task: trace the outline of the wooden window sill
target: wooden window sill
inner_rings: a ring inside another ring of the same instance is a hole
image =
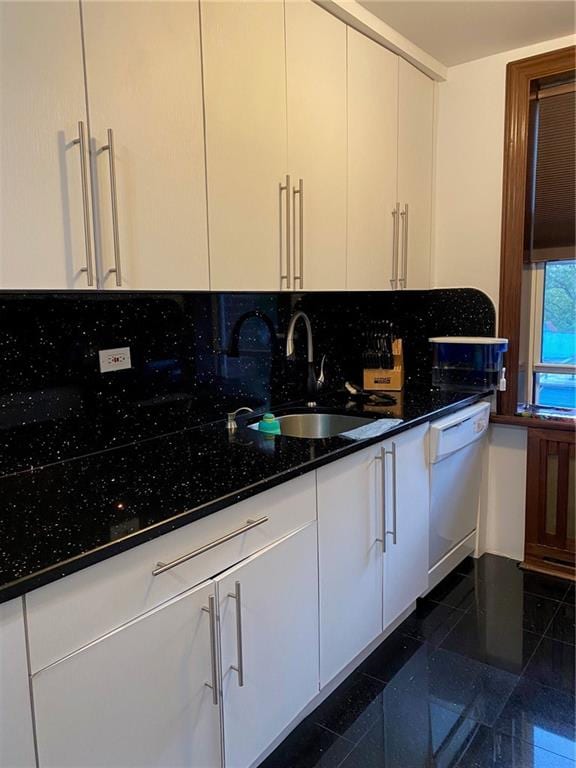
[[[490,414],[490,423],[513,426],[519,426],[529,428],[558,430],[567,431],[576,431],[576,421],[572,419],[559,419],[557,420],[528,416],[504,415],[498,414]]]

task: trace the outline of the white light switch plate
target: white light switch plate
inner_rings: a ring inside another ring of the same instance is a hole
[[[111,372],[131,368],[131,364],[130,347],[125,347],[98,351],[99,356],[100,372]]]

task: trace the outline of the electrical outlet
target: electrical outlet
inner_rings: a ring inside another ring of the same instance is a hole
[[[131,368],[131,364],[130,347],[125,347],[98,351],[100,370],[101,373],[110,372]]]

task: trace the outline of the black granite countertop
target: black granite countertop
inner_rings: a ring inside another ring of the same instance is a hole
[[[486,394],[440,391],[427,388],[414,388],[405,390],[402,405],[391,412],[384,407],[364,406],[344,401],[340,395],[327,398],[319,405],[343,412],[403,418],[402,424],[379,437],[355,442],[342,437],[312,440],[279,436],[271,439],[252,429],[242,428],[230,436],[223,423],[187,430],[0,477],[0,602],[13,598],[177,528],[416,425],[474,403]]]

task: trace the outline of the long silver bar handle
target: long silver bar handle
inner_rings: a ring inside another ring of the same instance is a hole
[[[113,130],[109,128],[107,131],[107,139],[108,143],[102,147],[102,151],[108,151],[109,155],[110,188],[111,192],[111,203],[114,249],[114,258],[115,266],[108,271],[115,273],[115,280],[118,287],[122,286],[122,277],[120,248],[118,216],[117,189]]]
[[[400,205],[397,201],[395,208],[392,210],[393,224],[393,240],[392,259],[393,263],[392,268],[392,277],[390,282],[392,290],[398,288],[398,265],[399,257],[398,259],[399,249],[399,214]]]
[[[382,509],[382,527],[383,537],[376,540],[382,544],[383,553],[386,553],[386,539],[387,535],[392,535],[393,544],[396,545],[397,541],[397,484],[396,480],[397,466],[396,444],[393,441],[391,452],[382,447],[380,455],[374,458],[381,463],[382,471],[381,479]],[[387,530],[386,495],[386,458],[389,454],[392,458],[392,470],[393,474],[392,483],[392,494],[393,508],[392,512],[393,518],[393,530]]]
[[[294,288],[297,280],[299,280],[300,289],[304,289],[304,200],[303,179],[299,178],[299,188],[293,187],[293,200],[294,210],[293,214],[294,264]],[[298,249],[299,274],[296,274],[296,258],[295,245],[296,241],[295,226],[296,213],[295,210],[295,200],[297,194],[299,197],[299,226]]]
[[[392,441],[392,447],[389,453],[392,458],[392,485],[393,507],[393,530],[389,532],[392,536],[393,544],[396,545],[397,541],[397,454],[396,443]]]
[[[212,690],[212,700],[214,705],[218,707],[219,699],[217,662],[217,621],[215,601],[215,597],[211,594],[208,599],[208,606],[201,609],[209,614],[210,624],[211,665],[211,683],[206,682],[204,685]]]
[[[86,266],[81,268],[79,271],[87,273],[87,286],[94,286],[94,272],[92,254],[90,226],[88,176],[86,158],[86,148],[85,129],[83,121],[78,121],[78,138],[72,141],[72,145],[79,145],[82,188],[83,214],[85,243]]]
[[[377,542],[382,544],[382,549],[383,553],[386,553],[386,537],[387,533],[386,528],[386,504],[385,481],[385,452],[382,448],[379,456],[374,457],[376,461],[380,462],[381,468],[381,488],[382,510],[382,538],[376,538]]]
[[[290,219],[291,210],[290,197],[290,175],[286,174],[285,184],[279,183],[279,247],[280,269],[280,289],[282,289],[284,279],[286,282],[286,288],[291,290],[292,274],[291,266],[292,264],[291,260]],[[286,218],[285,227],[286,225],[285,235],[283,234],[282,221],[282,198],[283,192],[286,192],[286,208],[285,210]],[[283,242],[285,236],[286,260],[286,273],[283,272],[284,267]]]
[[[401,287],[406,288],[407,286],[408,253],[408,204],[406,203],[403,210],[400,215],[402,220],[402,275],[399,279],[399,283],[402,283]]]
[[[237,666],[232,665],[231,668],[237,672],[238,678],[238,687],[244,687],[244,672],[243,649],[242,626],[241,590],[241,585],[239,581],[235,581],[235,593],[228,593],[228,597],[236,600],[236,625],[237,647]]]
[[[268,515],[254,520],[247,520],[245,525],[201,547],[168,563],[158,562],[156,568],[152,571],[152,575],[156,576],[165,572],[218,546],[256,527],[261,525],[269,520]]]

